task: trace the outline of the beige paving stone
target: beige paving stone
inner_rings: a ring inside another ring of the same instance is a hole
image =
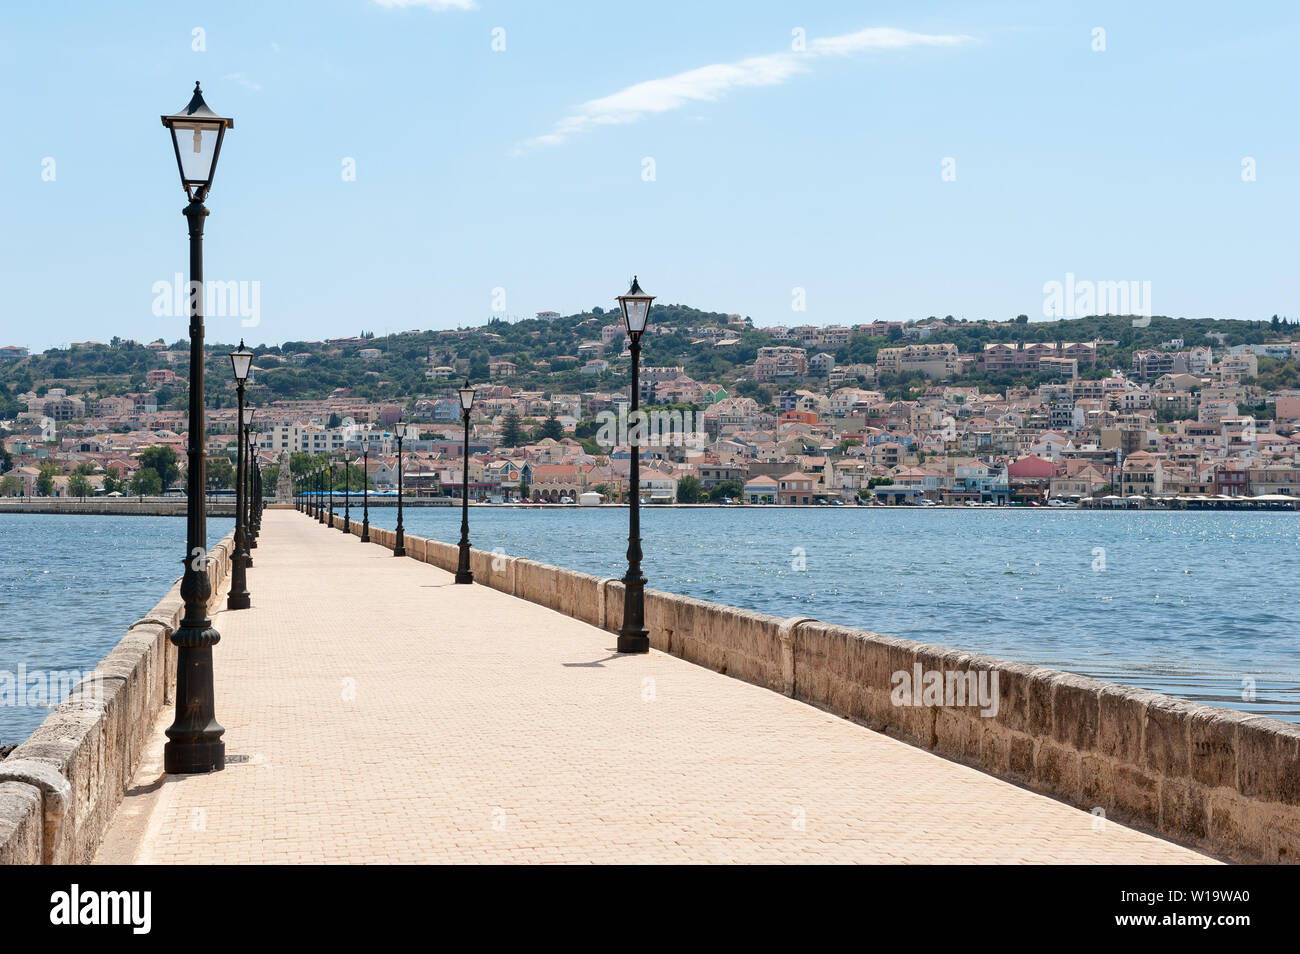
[[[613,635],[482,586],[455,586],[449,574],[324,527],[295,511],[268,511],[249,580],[253,609],[216,616],[222,640],[215,652],[217,714],[225,729],[229,767],[210,776],[162,777],[161,748],[170,710],[159,719],[151,748],[95,860],[99,863],[649,862],[1128,863],[1206,863],[1205,855],[1111,822],[1096,831],[1092,815],[969,769],[781,696],[665,655],[615,656]],[[654,678],[654,701],[642,701],[645,678]]]

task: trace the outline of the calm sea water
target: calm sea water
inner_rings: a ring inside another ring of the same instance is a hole
[[[985,510],[841,509],[647,509],[643,510],[644,567],[650,587],[783,616],[807,616],[887,634],[1080,673],[1207,703],[1300,721],[1300,514]],[[618,508],[537,510],[477,506],[470,511],[473,545],[605,576],[621,576],[625,569],[627,512]],[[411,509],[403,517],[409,532],[453,542],[459,539],[459,509]],[[395,510],[375,508],[375,525],[393,527]]]
[[[184,517],[4,514],[0,516],[0,671],[16,676],[21,664],[27,673],[71,670],[89,672],[123,637],[128,626],[151,610],[182,573],[186,527]],[[48,714],[47,707],[0,705],[0,742],[10,744],[24,739]],[[210,543],[219,542],[233,527],[233,519],[208,519]]]

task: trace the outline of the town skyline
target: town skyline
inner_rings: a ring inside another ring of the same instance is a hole
[[[651,429],[638,440],[644,462],[638,490],[651,503],[735,502],[758,505],[1075,505],[1096,499],[1175,503],[1252,497],[1289,503],[1300,484],[1300,323],[1277,317],[1265,322],[1098,316],[1034,325],[1023,315],[1012,321],[973,323],[948,318],[846,325],[756,325],[745,317],[668,304],[652,308],[637,392]],[[286,452],[297,476],[335,455],[357,469],[357,480],[390,492],[404,473],[406,493],[429,498],[455,497],[465,482],[476,499],[549,503],[619,502],[632,492],[627,414],[630,353],[626,327],[618,313],[602,309],[565,316],[550,311],[516,323],[500,321],[463,329],[345,337],[250,347],[249,402],[258,408],[254,444],[269,475],[276,478]],[[188,344],[113,340],[35,355],[0,346],[0,417],[6,430],[3,494],[54,496],[162,492],[181,478],[175,462],[185,444]],[[229,483],[235,408],[224,346],[214,339],[206,350],[210,472]],[[468,465],[460,441],[462,410],[454,389],[468,379],[479,395],[467,423]],[[404,461],[397,460],[394,424],[410,425]]]

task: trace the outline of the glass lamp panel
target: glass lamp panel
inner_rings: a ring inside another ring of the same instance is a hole
[[[230,354],[235,378],[239,381],[243,381],[247,379],[250,371],[252,361],[254,356],[252,352],[241,349]]]
[[[183,176],[187,182],[205,182],[210,181],[218,136],[219,126],[213,124],[176,121],[173,125],[173,134],[178,148]]]
[[[643,332],[645,328],[649,303],[644,299],[623,299],[623,307],[626,326],[629,332]]]

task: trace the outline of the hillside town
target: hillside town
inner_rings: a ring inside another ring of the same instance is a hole
[[[765,326],[734,315],[691,321],[652,326],[646,338],[670,334],[683,363],[645,363],[640,370],[640,499],[651,504],[1057,506],[1111,502],[1300,496],[1300,386],[1268,387],[1263,377],[1295,384],[1300,333],[1275,318],[1270,340],[1234,344],[1226,332],[1207,332],[1196,345],[1174,338],[1124,350],[1117,339],[984,341],[979,350],[964,350],[956,340],[970,330],[942,319],[835,326]],[[627,340],[622,325],[597,310],[567,319],[549,311],[517,324],[257,347],[249,386],[255,447],[271,488],[286,453],[296,474],[318,459],[347,460],[377,493],[396,491],[399,467],[406,495],[458,498],[467,466],[469,494],[482,502],[625,502],[629,493]],[[33,375],[27,348],[0,346],[0,382],[15,381],[0,454],[0,496],[74,497],[162,493],[183,487],[179,467],[159,468],[158,459],[185,462],[185,350],[158,341],[144,346],[75,342],[67,356],[127,348],[146,356],[128,375]],[[235,446],[235,408],[221,397],[223,352],[211,348],[209,384],[218,395],[207,416],[210,485],[228,487]],[[283,396],[294,369],[332,363],[355,368],[365,387],[340,386],[314,396]],[[506,328],[535,341],[565,320],[567,338],[540,356],[503,339]],[[462,414],[454,389],[467,377],[476,387],[465,462]],[[384,378],[398,370],[421,383],[412,393]],[[733,356],[710,375],[700,354]],[[405,434],[399,463],[398,425]]]

